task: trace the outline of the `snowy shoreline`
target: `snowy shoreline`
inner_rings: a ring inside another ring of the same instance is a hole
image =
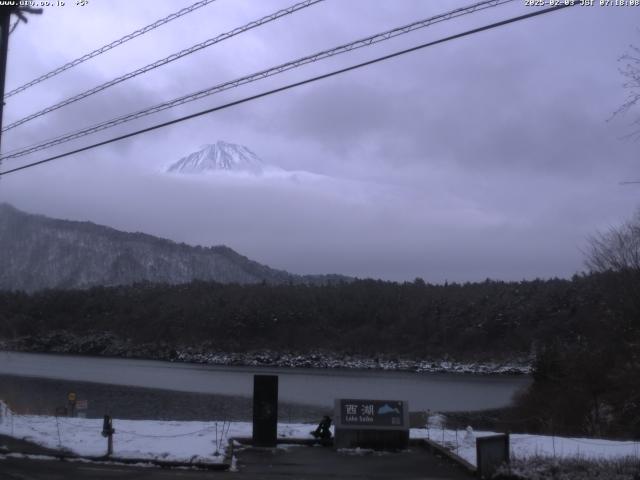
[[[532,359],[520,359],[508,361],[472,362],[464,362],[447,359],[412,359],[383,356],[375,358],[357,355],[341,354],[329,351],[318,351],[309,353],[287,352],[275,352],[266,350],[243,352],[232,352],[210,351],[204,347],[173,348],[162,345],[133,345],[114,339],[109,335],[94,337],[78,337],[69,335],[59,336],[55,335],[38,339],[24,338],[13,340],[0,340],[0,350],[30,353],[64,354],[119,358],[130,358],[222,366],[294,368],[299,369],[338,369],[391,371],[421,373],[445,373],[487,375],[531,375],[532,370]]]
[[[446,360],[400,359],[373,358],[354,356],[340,356],[326,352],[303,355],[294,353],[279,353],[266,351],[260,352],[238,353],[194,353],[187,351],[177,351],[177,358],[170,360],[183,362],[225,366],[237,366],[258,367],[262,366],[290,368],[343,369],[395,371],[422,373],[450,373],[496,375],[527,375],[532,373],[532,368],[529,363],[521,362],[488,362],[484,363],[476,362],[459,362]]]

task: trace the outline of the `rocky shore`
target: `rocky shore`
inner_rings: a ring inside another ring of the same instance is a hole
[[[27,352],[58,353],[148,359],[226,366],[250,366],[328,369],[354,369],[413,372],[422,373],[452,373],[494,375],[498,374],[511,375],[526,375],[532,373],[531,358],[514,359],[503,361],[457,361],[449,358],[443,359],[422,358],[414,359],[388,356],[380,356],[375,358],[329,351],[299,352],[275,352],[267,350],[240,352],[225,352],[216,350],[214,345],[205,342],[197,346],[176,346],[159,343],[135,343],[129,340],[124,340],[110,333],[103,333],[80,336],[65,332],[55,332],[42,336],[32,336],[0,340],[0,349]]]

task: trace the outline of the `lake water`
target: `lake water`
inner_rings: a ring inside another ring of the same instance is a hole
[[[176,391],[238,396],[252,396],[253,374],[274,374],[279,376],[279,398],[286,402],[326,407],[332,406],[334,398],[363,398],[408,400],[411,410],[430,410],[439,411],[474,410],[500,407],[509,404],[514,393],[530,383],[531,379],[525,376],[485,376],[461,374],[424,374],[362,370],[338,370],[232,367],[225,367],[146,360],[7,352],[0,352],[0,374],[164,389]]]

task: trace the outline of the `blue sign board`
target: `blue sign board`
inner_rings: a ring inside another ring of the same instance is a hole
[[[344,427],[378,427],[400,429],[404,429],[408,428],[408,413],[406,407],[406,402],[394,400],[374,400],[352,399],[341,399],[336,402],[339,408],[339,412],[337,425]]]

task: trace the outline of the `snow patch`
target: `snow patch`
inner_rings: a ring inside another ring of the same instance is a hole
[[[524,434],[510,434],[510,453],[512,457],[522,459],[544,457],[560,459],[581,458],[586,460],[615,459],[631,457],[640,458],[640,442],[634,441],[620,441],[590,438],[579,438]],[[431,423],[427,429],[411,429],[410,438],[427,438],[443,446],[471,464],[476,466],[476,438],[498,434],[497,432],[479,431],[472,431],[471,436],[469,431],[465,429],[458,430],[444,429]]]
[[[206,463],[223,463],[228,447],[228,439],[235,437],[250,437],[252,433],[252,422],[124,420],[114,419],[114,457],[140,459]],[[0,425],[0,434],[29,441],[50,449],[63,450],[82,456],[101,456],[106,454],[107,440],[101,435],[103,419],[95,419],[26,415],[18,415],[8,410]],[[310,433],[313,425],[305,424],[278,424],[278,438],[313,438]],[[282,448],[291,448],[285,444]]]
[[[235,437],[250,437],[252,433],[252,422],[123,420],[114,419],[114,457],[131,458],[222,463],[227,452],[228,440]],[[0,434],[31,441],[44,447],[54,449],[64,449],[81,456],[100,456],[106,454],[106,439],[101,435],[102,419],[74,418],[15,414],[0,401]],[[512,457],[520,459],[545,457],[559,459],[612,460],[628,458],[640,458],[640,441],[619,441],[589,438],[577,438],[522,434],[510,434]],[[426,429],[410,429],[410,437],[414,439],[427,438],[447,448],[470,463],[476,466],[476,438],[495,434],[497,432],[444,429],[441,421],[431,421]],[[278,437],[312,439],[310,432],[314,427],[310,424],[279,423],[278,428]],[[371,455],[372,451],[365,449],[349,449],[339,452],[348,455]],[[278,446],[284,449],[294,448],[299,445],[285,443]],[[232,470],[236,461],[232,457]],[[234,441],[234,446],[243,448]]]

